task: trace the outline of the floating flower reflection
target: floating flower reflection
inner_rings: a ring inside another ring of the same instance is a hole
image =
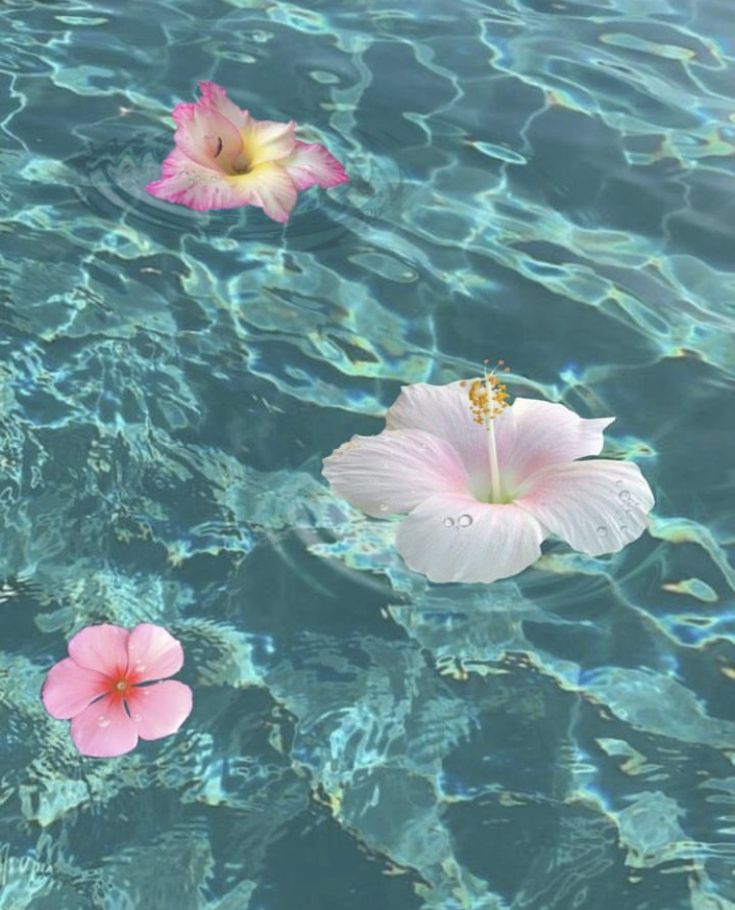
[[[165,679],[182,669],[184,657],[180,643],[164,629],[144,622],[131,631],[109,624],[89,626],[73,637],[68,644],[69,657],[57,663],[48,673],[42,691],[42,700],[47,711],[54,719],[71,719],[71,737],[80,754],[95,757],[113,757],[129,752],[136,746],[138,739],[152,740],[175,733],[190,713],[192,706],[192,690],[181,682]]]
[[[354,437],[324,460],[324,474],[334,491],[371,516],[384,517],[391,513],[409,513],[398,527],[396,547],[408,566],[436,582],[488,582],[517,574],[540,558],[542,541],[552,534],[568,542],[574,549],[593,555],[616,552],[642,534],[655,498],[636,464],[604,459],[578,461],[601,452],[604,430],[615,418],[583,419],[561,404],[522,398],[509,405],[506,388],[499,376],[487,372],[480,378],[437,386],[421,383],[405,387],[386,415],[386,429],[375,437]]]
[[[258,121],[228,99],[226,91],[214,82],[199,82],[202,97],[195,103],[176,104],[172,115],[177,127],[174,138],[175,147],[162,164],[162,179],[150,183],[145,189],[155,197],[202,211],[251,205],[261,207],[269,217],[279,222],[286,222],[296,202],[298,192],[315,185],[327,188],[349,181],[344,169],[323,145],[303,143],[295,138],[295,122]]]

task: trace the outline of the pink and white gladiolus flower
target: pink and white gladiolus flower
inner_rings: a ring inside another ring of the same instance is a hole
[[[130,631],[111,624],[89,626],[75,635],[68,643],[69,657],[55,664],[48,673],[40,695],[47,712],[56,719],[71,720],[71,738],[81,754],[94,757],[112,757],[127,753],[137,745],[138,739],[153,740],[176,732],[192,710],[192,693],[189,686],[167,678],[180,670],[184,661],[182,645],[164,628],[143,622]]]
[[[195,103],[176,104],[172,115],[177,127],[174,137],[175,147],[162,164],[162,178],[146,186],[148,192],[159,199],[187,206],[198,211],[231,208],[249,205],[260,207],[273,221],[286,222],[296,202],[298,193],[314,185],[328,188],[349,181],[344,169],[323,145],[303,142],[295,138],[295,122],[258,121],[231,101],[222,87],[212,82],[199,82],[202,97]]]
[[[582,460],[601,453],[604,430],[614,418],[583,419],[561,404],[519,397],[508,407],[505,386],[494,373],[481,378],[438,386],[421,383],[404,387],[386,416],[386,430],[373,437],[356,436],[325,459],[323,471],[333,490],[367,514],[382,519],[391,513],[409,513],[398,526],[396,547],[408,566],[435,582],[489,582],[519,573],[540,558],[542,541],[553,534],[577,550],[594,556],[615,552],[642,535],[655,498],[636,464],[606,459]]]

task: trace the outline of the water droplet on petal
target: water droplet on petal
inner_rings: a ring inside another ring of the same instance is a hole
[[[623,481],[621,480],[617,480],[616,482],[616,486],[621,487],[623,486]]]
[[[473,519],[471,515],[467,514],[461,514],[458,519],[457,522],[460,527],[468,527],[473,524]]]
[[[453,527],[455,523],[453,518],[449,517],[448,517],[444,519],[443,523],[445,527]]]
[[[137,690],[141,692],[142,692],[143,696],[148,697],[150,696],[150,688],[148,687],[141,687]]]
[[[603,526],[599,526],[596,530],[597,530],[597,534],[601,537],[603,537],[607,535],[608,531],[607,527]]]
[[[97,720],[97,726],[104,728],[109,726],[111,722],[109,718],[104,715],[100,715]]]
[[[619,498],[623,501],[629,501],[631,498],[631,494],[630,492],[626,490],[622,490],[619,494]]]
[[[387,512],[389,511],[389,507],[386,503],[381,503],[379,506],[379,511],[382,512]]]
[[[623,533],[629,532],[628,531],[628,526],[624,524],[622,524],[619,526],[619,530]]]
[[[134,713],[132,716],[133,721],[138,722],[142,721],[142,715],[139,713]]]

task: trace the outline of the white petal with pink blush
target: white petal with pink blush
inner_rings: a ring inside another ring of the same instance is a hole
[[[174,108],[173,117],[177,127],[174,137],[175,147],[163,162],[161,178],[150,183],[146,188],[153,197],[201,211],[249,206],[261,207],[267,216],[282,223],[287,221],[296,203],[298,193],[314,185],[327,188],[349,181],[342,164],[321,144],[306,144],[295,137],[295,122],[258,121],[231,101],[222,87],[210,82],[200,82],[201,98],[195,103],[180,103]]]
[[[477,379],[436,386],[421,383],[405,387],[387,415],[385,431],[373,437],[355,437],[324,460],[324,474],[334,492],[373,517],[408,513],[397,529],[396,548],[408,566],[435,582],[488,582],[518,574],[541,556],[540,544],[549,536],[559,537],[576,549],[595,556],[617,551],[643,534],[655,497],[635,463],[591,458],[602,451],[604,429],[614,418],[582,418],[562,404],[521,398],[510,404],[503,379],[492,371]]]

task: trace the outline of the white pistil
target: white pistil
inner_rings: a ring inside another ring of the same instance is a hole
[[[485,428],[487,439],[488,465],[490,476],[490,502],[499,503],[503,502],[503,496],[493,423],[494,419],[507,407],[507,394],[506,387],[494,373],[489,373],[485,368],[483,379],[475,379],[470,385],[468,393],[470,408],[474,421]]]
[[[486,418],[487,442],[487,446],[489,459],[491,488],[491,502],[496,503],[501,503],[501,490],[500,477],[493,423],[493,418]]]

